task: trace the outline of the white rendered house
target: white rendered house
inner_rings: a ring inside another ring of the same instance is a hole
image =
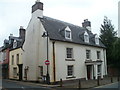
[[[23,47],[24,51],[23,58],[23,78],[24,80],[33,81],[41,81],[43,76],[47,74],[47,67],[45,64],[46,59],[47,61],[47,56],[48,54],[48,59],[50,63],[48,67],[48,72],[50,76],[50,82],[56,82],[60,80],[60,79],[67,80],[77,79],[84,78],[87,80],[90,79],[97,79],[99,75],[102,79],[104,75],[107,75],[106,56],[106,51],[105,47],[100,40],[98,36],[93,34],[90,30],[91,30],[90,25],[91,27],[90,21],[86,20],[82,23],[83,27],[78,26],[48,17],[44,16],[43,15],[43,3],[36,1],[36,2],[32,7],[32,17],[30,21],[26,30],[26,36],[25,41]],[[48,41],[47,40],[46,33],[47,31],[48,35]],[[47,44],[48,42],[48,47],[47,48]]]

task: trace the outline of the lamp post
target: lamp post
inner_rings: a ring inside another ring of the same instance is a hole
[[[50,61],[48,60],[49,58],[48,59],[49,55],[48,51],[49,53],[48,46],[48,32],[47,31],[43,33],[42,37],[47,37],[47,61]],[[49,65],[48,67],[49,64],[45,64],[47,65],[47,70],[46,79],[46,83],[49,84],[50,84],[50,80],[49,71],[48,73],[49,69]]]

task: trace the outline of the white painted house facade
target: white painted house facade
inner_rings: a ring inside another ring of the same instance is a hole
[[[59,79],[68,80],[84,78],[87,80],[90,79],[97,79],[99,75],[102,79],[104,75],[107,75],[106,56],[106,51],[105,47],[99,39],[99,37],[91,32],[90,29],[91,25],[89,21],[87,19],[82,23],[83,27],[78,26],[48,17],[44,16],[43,15],[43,3],[36,1],[36,2],[32,7],[32,17],[30,21],[26,30],[26,36],[25,41],[23,47],[24,52],[23,55],[23,80],[34,81],[41,81],[43,76],[47,74],[47,67],[45,64],[45,60],[47,60],[47,52],[48,54],[48,59],[50,63],[48,67],[48,72],[50,76],[50,82],[55,82],[61,80]],[[47,42],[47,37],[43,37],[48,33],[48,40]],[[48,42],[48,46],[47,48],[47,44]]]

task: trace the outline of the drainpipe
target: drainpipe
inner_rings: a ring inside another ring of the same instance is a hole
[[[55,42],[56,41],[52,42],[53,46],[53,77],[55,83],[56,81],[56,75],[55,62]]]

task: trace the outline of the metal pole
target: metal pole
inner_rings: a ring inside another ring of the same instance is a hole
[[[50,79],[48,70],[49,68],[47,64],[47,71],[46,80],[48,85],[50,83]],[[49,57],[48,52],[48,31],[47,34],[47,61],[48,59],[48,55]]]

